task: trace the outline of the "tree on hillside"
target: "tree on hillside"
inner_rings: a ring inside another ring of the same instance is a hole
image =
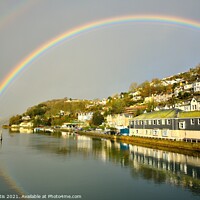
[[[154,110],[157,105],[157,103],[153,100],[154,101],[150,101],[148,102],[146,111],[149,112],[154,111]]]
[[[97,111],[93,113],[93,118],[92,116],[91,124],[97,126],[101,125],[104,121],[104,118],[102,114],[98,111]]]
[[[135,92],[137,90],[138,84],[136,82],[132,82],[130,86],[129,87],[129,92]]]
[[[28,109],[26,113],[28,115],[32,118],[33,117],[38,115],[41,116],[45,114],[48,109],[46,105],[44,104],[40,104],[38,105]]]
[[[196,69],[196,73],[200,79],[200,64],[198,65],[197,65]]]
[[[43,122],[41,118],[40,117],[36,117],[35,119],[34,117],[33,124],[34,128],[35,127],[43,125]]]
[[[148,81],[147,81],[143,82],[143,83],[139,85],[140,90],[140,94],[143,98],[151,96],[152,92],[152,87],[151,89],[150,82]]]
[[[122,108],[121,107],[122,111],[123,111],[125,107],[128,107],[134,104],[133,97],[132,95],[129,94],[131,93],[123,92],[120,94],[121,100],[122,100],[120,104],[121,104]]]
[[[21,115],[18,115],[11,117],[9,121],[9,125],[13,125],[14,124],[19,125],[22,121],[22,116]]]
[[[110,114],[119,114],[123,113],[125,107],[126,107],[124,99],[117,99],[113,100],[110,104],[111,109],[110,110]]]

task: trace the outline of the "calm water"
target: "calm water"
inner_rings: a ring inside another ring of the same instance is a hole
[[[13,194],[21,196],[22,194],[31,195],[82,195],[79,199],[90,200],[109,200],[113,199],[118,200],[132,199],[139,200],[148,200],[152,199],[157,200],[181,199],[182,200],[199,199],[200,195],[200,157],[186,156],[185,155],[119,143],[110,140],[94,139],[85,136],[71,135],[65,135],[58,137],[34,134],[10,133],[5,129],[3,133],[4,138],[3,142],[0,146],[0,200],[2,195]],[[52,197],[46,196],[46,199],[55,199]]]

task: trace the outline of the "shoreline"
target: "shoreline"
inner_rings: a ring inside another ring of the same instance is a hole
[[[83,135],[95,138],[101,138],[113,140],[124,143],[128,144],[141,146],[156,149],[174,152],[175,153],[179,153],[183,154],[188,155],[200,156],[200,143],[189,142],[181,141],[176,141],[160,139],[131,136],[111,135],[100,133],[90,132],[78,131],[74,133],[76,133],[80,135]],[[67,132],[73,132],[72,130],[60,129],[59,130],[55,130],[55,132],[49,132],[52,136],[56,133]],[[40,134],[40,132],[37,133]]]
[[[80,135],[83,135],[92,137],[97,138],[101,138],[115,140],[119,142],[123,142],[129,144],[142,146],[156,149],[169,151],[177,153],[188,154],[197,156],[198,154],[200,157],[200,143],[194,143],[179,141],[174,141],[149,138],[145,138],[132,136],[123,136],[111,135],[107,135],[99,133],[89,132],[78,131],[77,133]]]

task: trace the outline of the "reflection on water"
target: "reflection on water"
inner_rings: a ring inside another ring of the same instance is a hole
[[[64,139],[73,138],[77,141],[75,149],[69,149],[76,151],[88,153],[92,150],[94,157],[106,161],[110,161],[115,163],[119,163],[123,167],[130,167],[133,176],[141,176],[146,179],[151,179],[158,183],[166,182],[174,185],[178,185],[186,187],[190,189],[194,192],[200,193],[200,157],[196,157],[170,152],[154,149],[138,146],[122,143],[110,140],[102,139],[91,138],[86,136],[79,135],[69,134],[64,133]],[[67,150],[67,146],[65,144],[60,150],[61,153],[65,148],[64,154]]]
[[[19,132],[20,133],[33,133],[33,129],[29,128],[18,127],[16,128],[11,128],[10,130],[11,134],[12,132],[15,133]]]
[[[175,185],[183,186],[189,188],[192,192],[200,193],[200,157],[196,157],[170,152],[154,149],[138,146],[122,143],[117,142],[112,140],[93,138],[86,136],[71,133],[63,132],[60,136],[64,139],[59,141],[59,148],[54,142],[56,141],[51,141],[47,144],[42,143],[40,144],[36,143],[32,144],[38,149],[47,151],[65,156],[68,155],[77,153],[85,156],[89,156],[91,152],[94,157],[101,160],[105,162],[107,161],[119,164],[123,167],[129,167],[131,170],[133,176],[141,176],[148,180],[152,180],[156,183],[161,183],[166,182]]]
[[[111,163],[115,166],[119,166],[123,169],[129,170],[133,180],[141,179],[147,181],[151,181],[157,185],[164,184],[178,187],[179,188],[184,188],[191,192],[198,197],[200,194],[200,157],[189,156],[181,154],[143,147],[127,144],[117,142],[112,140],[93,138],[76,134],[63,132],[56,137],[33,134],[24,135],[18,134],[12,134],[8,137],[14,136],[15,140],[12,140],[5,145],[14,145],[18,147],[24,146],[25,150],[31,151],[29,149],[38,150],[35,154],[46,157],[50,156],[53,159],[65,159],[68,166],[70,161],[78,156],[87,159],[88,163],[92,160],[103,161],[107,166],[107,163]],[[4,148],[0,149],[0,156],[2,151]],[[116,183],[116,187],[118,187]]]
[[[138,174],[142,175],[146,179],[153,179],[156,183],[167,182],[171,184],[183,186],[188,188],[195,192],[200,193],[200,161],[199,157],[195,157],[183,155],[180,154],[163,151],[147,148],[135,146],[131,146],[130,150],[131,154],[132,166],[134,169],[134,174]]]

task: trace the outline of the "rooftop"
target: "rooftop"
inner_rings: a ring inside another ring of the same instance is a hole
[[[194,111],[186,112],[178,110],[170,109],[171,110],[156,111],[148,113],[145,113],[138,116],[133,119],[152,119],[169,118],[174,118],[178,117],[179,118],[196,117],[200,117],[200,111]]]
[[[183,118],[192,117],[200,117],[200,111],[193,111],[185,112],[183,111],[179,113],[179,118]]]
[[[145,113],[138,116],[133,119],[151,119],[166,118],[172,118],[176,117],[176,112],[177,114],[176,110],[165,110],[161,111],[156,111],[148,113]]]

